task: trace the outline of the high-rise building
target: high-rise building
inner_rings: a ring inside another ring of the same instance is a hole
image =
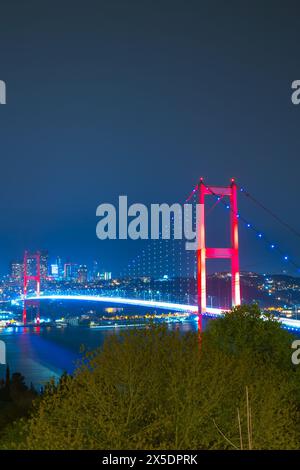
[[[65,280],[71,280],[71,263],[65,263],[64,266],[64,276]]]
[[[16,282],[21,284],[23,280],[24,269],[24,265],[23,262],[19,261],[12,261],[11,264],[11,279]]]
[[[48,252],[46,251],[40,251],[40,271],[41,279],[44,279],[48,277]]]
[[[58,279],[59,277],[59,268],[57,264],[51,264],[50,268],[50,272],[51,276],[55,279]]]
[[[35,257],[28,254],[27,257],[27,264],[26,269],[28,277],[29,276],[35,276],[37,273],[37,261]]]
[[[86,265],[80,265],[78,271],[78,282],[81,283],[86,283],[88,279],[88,270]]]
[[[98,279],[101,280],[111,280],[112,276],[112,273],[110,272],[102,272],[98,274]]]
[[[93,261],[92,276],[93,280],[97,280],[97,277],[98,279],[100,273],[99,269],[99,265],[98,261]]]
[[[58,269],[58,278],[62,278],[64,274],[62,260],[59,256],[56,258],[56,262],[55,264],[57,265]]]
[[[78,266],[77,264],[68,262],[64,264],[64,279],[69,281],[73,280],[77,280],[78,274]]]

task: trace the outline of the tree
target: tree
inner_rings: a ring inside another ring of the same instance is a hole
[[[38,449],[228,449],[240,446],[241,439],[245,442],[249,441],[249,406],[251,406],[251,447],[255,449],[279,449],[298,448],[300,440],[299,427],[299,412],[298,371],[286,360],[290,354],[291,336],[280,329],[278,324],[271,318],[262,319],[256,306],[237,308],[223,318],[212,321],[207,331],[203,333],[200,347],[197,333],[182,334],[178,331],[169,331],[164,327],[153,326],[147,329],[128,331],[119,336],[111,336],[105,343],[103,348],[87,354],[73,377],[65,375],[57,386],[49,386],[35,405],[31,417],[10,430],[3,446],[9,448]]]
[[[255,360],[261,362],[275,365],[286,370],[292,368],[291,355],[291,344],[292,338],[291,334],[282,328],[278,320],[272,315],[262,313],[256,304],[235,307],[229,312],[225,313],[223,317],[210,323],[208,328],[204,335],[204,343],[209,345],[209,347],[231,354],[237,357],[248,355],[251,361]]]

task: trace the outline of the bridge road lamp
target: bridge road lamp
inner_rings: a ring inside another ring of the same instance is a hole
[[[231,290],[232,306],[240,305],[241,301],[240,292],[239,254],[238,233],[238,220],[237,197],[237,187],[234,178],[231,179],[230,185],[225,187],[207,186],[201,178],[198,186],[200,211],[199,214],[200,219],[198,226],[199,231],[198,236],[197,263],[197,288],[198,314],[200,315],[206,312],[207,308],[206,277],[206,259],[231,259]],[[230,219],[231,246],[226,248],[210,248],[206,247],[205,218],[205,197],[212,195],[222,197],[229,197]]]

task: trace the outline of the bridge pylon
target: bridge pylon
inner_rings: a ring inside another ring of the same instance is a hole
[[[231,179],[230,185],[225,187],[211,186],[207,186],[201,177],[199,184],[200,223],[198,225],[198,230],[197,269],[197,286],[198,308],[198,313],[202,314],[206,312],[207,305],[206,284],[206,259],[222,259],[226,258],[231,259],[231,282],[232,306],[240,305],[241,301],[240,288],[239,255],[238,226],[237,188],[234,178]],[[205,196],[212,195],[222,197],[229,197],[230,219],[231,246],[226,248],[209,248],[206,246],[205,215]]]
[[[36,284],[36,294],[38,298],[40,294],[41,277],[40,268],[40,252],[30,253],[25,250],[24,254],[23,283],[23,297],[24,301],[23,310],[23,324],[26,325],[27,319],[27,307],[30,305],[36,307],[37,311],[37,324],[41,323],[40,322],[40,315],[39,300],[27,300],[28,287],[28,283],[33,280]],[[32,267],[29,271],[29,260],[36,264]]]

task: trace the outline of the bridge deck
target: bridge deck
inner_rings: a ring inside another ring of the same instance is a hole
[[[54,294],[50,295],[32,296],[27,297],[27,300],[71,300],[110,303],[128,305],[147,307],[161,309],[167,309],[173,311],[180,311],[194,314],[198,314],[198,307],[194,305],[188,305],[175,303],[155,301],[125,298],[119,297],[98,296],[88,295],[75,295]],[[283,318],[278,318],[284,327],[290,330],[295,331],[300,330],[300,320]],[[227,309],[215,308],[207,308],[207,315],[222,315]]]

